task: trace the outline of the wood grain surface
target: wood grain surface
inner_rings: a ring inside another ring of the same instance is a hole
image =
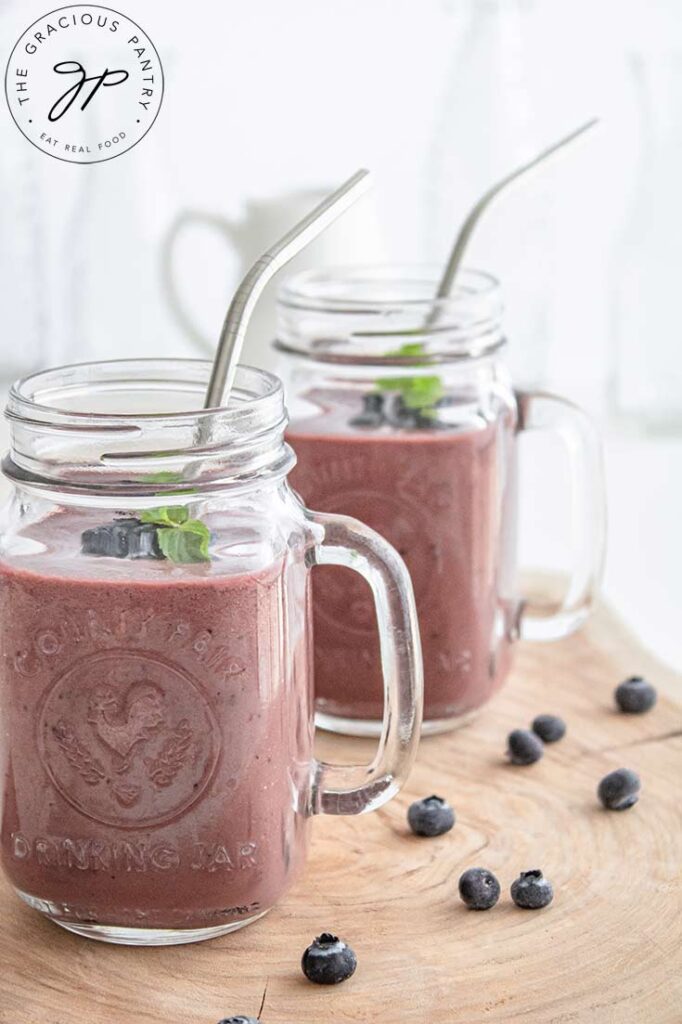
[[[109,946],[74,937],[18,903],[4,881],[0,887],[3,924],[0,946],[0,1021],[4,1024],[212,1024],[232,1013],[257,1014],[267,984],[262,1024],[361,1022],[456,1024],[588,1024],[679,1024],[682,1020],[682,707],[666,696],[649,715],[630,717],[615,712],[611,690],[624,676],[642,672],[671,694],[681,683],[640,648],[603,608],[580,634],[554,645],[521,646],[510,684],[472,724],[450,735],[423,740],[414,773],[402,795],[378,813],[355,819],[321,818],[315,822],[312,853],[305,874],[279,907],[261,921],[239,933],[199,945],[148,950]],[[299,956],[312,937],[325,929],[339,933],[356,949],[360,966],[351,981],[330,989],[313,986],[300,975]],[[502,758],[507,732],[545,711],[564,715],[569,733],[534,766],[515,769]],[[432,840],[414,838],[406,832],[405,813],[410,800],[434,792],[448,797],[457,810],[457,825],[448,835]],[[596,804],[595,787],[605,772],[624,765],[641,773],[644,790],[637,806],[624,813],[605,812]],[[504,887],[499,905],[487,913],[468,912],[457,897],[457,879],[464,868],[479,865],[495,871]],[[555,885],[555,903],[541,912],[522,911],[510,904],[509,885],[520,870],[540,867]],[[320,736],[319,752],[329,760],[367,759],[371,742]]]

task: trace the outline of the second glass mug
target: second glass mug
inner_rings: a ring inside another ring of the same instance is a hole
[[[210,938],[244,926],[264,914],[280,898],[306,857],[310,817],[318,813],[357,814],[378,808],[399,790],[415,754],[421,718],[421,655],[413,595],[405,564],[382,538],[354,519],[307,511],[286,484],[294,456],[282,437],[286,421],[280,381],[266,372],[240,366],[228,408],[200,411],[210,366],[195,360],[135,360],[76,365],[35,374],[13,386],[8,404],[12,446],[2,468],[15,486],[0,523],[0,686],[3,807],[0,846],[4,871],[23,900],[62,926],[88,937],[128,944],[166,944]],[[374,594],[386,691],[383,736],[371,765],[339,766],[316,762],[313,753],[313,702],[310,657],[310,569],[319,564],[342,564],[360,573]]]
[[[359,517],[388,539],[406,560],[415,590],[424,656],[424,732],[444,731],[464,722],[491,696],[507,676],[515,639],[555,639],[575,629],[587,616],[601,575],[604,546],[604,500],[600,440],[586,415],[569,401],[550,394],[515,392],[506,367],[499,283],[483,272],[461,270],[453,297],[435,302],[439,268],[377,266],[307,272],[291,278],[280,290],[277,341],[290,421],[286,435],[298,458],[290,480],[307,504]],[[365,587],[340,568],[325,570],[314,582],[315,681],[318,725],[350,734],[376,734],[381,710],[380,654],[373,638],[374,613]],[[520,594],[517,578],[517,439],[528,430],[552,431],[565,444],[571,476],[573,519],[573,566],[563,599],[549,608]]]

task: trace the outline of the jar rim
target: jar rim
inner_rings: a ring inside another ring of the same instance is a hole
[[[285,475],[292,461],[283,439],[287,418],[281,380],[264,370],[239,365],[228,405],[206,409],[200,407],[212,369],[208,360],[145,358],[78,363],[37,372],[19,380],[11,388],[5,414],[10,423],[10,450],[2,465],[5,476],[33,487],[55,488],[64,493],[178,494],[249,485],[253,481]]]
[[[355,312],[359,310],[383,311],[397,307],[420,307],[437,308],[441,313],[461,311],[462,305],[478,298],[486,301],[499,294],[500,286],[498,279],[488,272],[472,268],[462,268],[459,272],[455,291],[450,296],[440,299],[433,298],[443,269],[433,264],[367,264],[363,265],[343,265],[305,270],[286,279],[278,289],[278,304],[292,308],[337,312]],[[335,287],[341,284],[370,285],[376,287],[383,285],[418,284],[431,288],[431,296],[412,297],[408,295],[370,298],[356,298],[334,294]]]
[[[208,408],[196,407],[174,411],[101,411],[70,408],[55,403],[55,393],[83,393],[84,389],[104,386],[110,391],[114,385],[136,380],[140,383],[197,386],[184,389],[203,393],[210,377],[211,363],[207,360],[184,358],[143,357],[130,359],[95,360],[61,365],[33,372],[18,379],[10,387],[5,414],[10,419],[25,419],[36,422],[36,414],[43,414],[47,419],[40,421],[56,426],[63,423],[92,421],[99,429],[107,423],[132,423],[140,420],[148,423],[175,422],[190,418],[219,416],[223,419],[237,419],[247,406],[250,413],[277,400],[283,403],[283,389],[279,378],[265,370],[244,365],[238,366],[234,386],[227,405]],[[54,403],[39,399],[42,384],[42,395],[52,394]],[[138,370],[141,375],[147,370],[151,377],[137,376]]]
[[[459,273],[453,294],[445,298],[434,299],[442,269],[431,265],[378,264],[374,265],[325,268],[305,271],[285,281],[278,292],[278,325],[275,346],[279,350],[316,361],[352,365],[413,366],[479,358],[488,355],[505,344],[501,321],[503,309],[499,282],[488,272],[464,268]]]

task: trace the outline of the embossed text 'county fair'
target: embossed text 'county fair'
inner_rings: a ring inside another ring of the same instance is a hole
[[[83,642],[94,643],[97,649],[104,650],[127,645],[161,644],[164,650],[187,652],[198,664],[218,678],[226,680],[245,671],[245,661],[231,653],[228,645],[217,642],[210,630],[195,630],[186,622],[173,620],[150,609],[114,609],[106,616],[92,609],[78,614],[66,612],[59,629],[37,630],[30,647],[22,649],[15,654],[14,665],[17,671],[26,678],[36,675],[42,666],[65,656],[80,654]]]
[[[71,870],[89,871],[160,872],[187,866],[198,872],[240,872],[257,867],[257,843],[250,841],[232,841],[204,843],[196,842],[182,851],[173,843],[164,842],[125,840],[106,841],[93,838],[79,838],[38,836],[31,839],[19,831],[11,836],[12,858],[21,861],[33,860],[42,866],[59,867]]]

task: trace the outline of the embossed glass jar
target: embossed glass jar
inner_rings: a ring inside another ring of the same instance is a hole
[[[315,813],[356,814],[377,808],[398,791],[413,758],[420,720],[421,661],[411,585],[403,562],[382,539],[358,522],[305,510],[286,482],[294,455],[282,438],[286,422],[280,381],[263,371],[240,367],[229,407],[199,412],[210,368],[204,362],[137,360],[73,366],[37,374],[14,385],[7,405],[12,445],[2,467],[15,488],[2,516],[0,551],[0,678],[3,803],[0,845],[5,873],[25,902],[71,930],[90,937],[130,944],[175,943],[207,938],[244,926],[266,912],[281,896],[305,859],[310,819]],[[310,655],[309,570],[318,563],[342,563],[363,575],[375,596],[387,687],[384,740],[372,765],[335,767],[314,760]]]
[[[513,643],[517,638],[554,639],[577,627],[587,615],[601,574],[604,540],[604,506],[599,441],[586,415],[569,402],[551,395],[515,392],[506,367],[500,288],[492,276],[476,271],[461,271],[452,297],[435,303],[439,268],[390,266],[305,272],[286,282],[280,291],[277,342],[290,421],[286,436],[298,458],[290,481],[306,503],[359,517],[387,538],[405,559],[415,588],[424,660],[424,731],[436,732],[461,724],[496,691],[508,674]],[[381,700],[380,653],[374,639],[374,614],[366,587],[341,568],[322,571],[314,583],[315,682],[319,725],[336,731],[373,734],[379,727]],[[517,575],[517,455],[519,434],[528,430],[549,430],[564,444],[572,483],[573,535],[571,574],[558,600],[531,600],[521,592]]]

